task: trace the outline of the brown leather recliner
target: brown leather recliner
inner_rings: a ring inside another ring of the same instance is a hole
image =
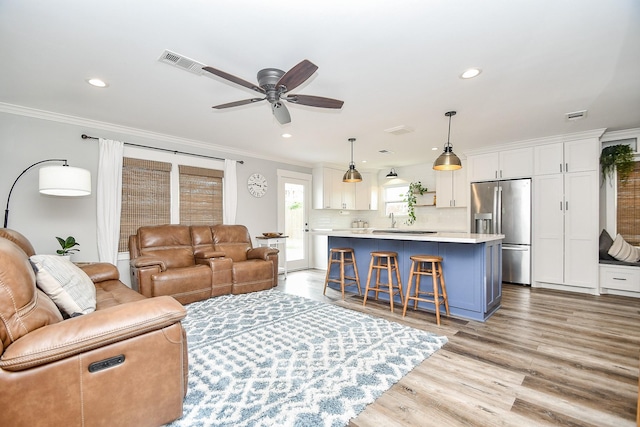
[[[129,241],[130,262],[133,288],[148,297],[164,295],[172,296],[183,304],[210,298],[212,294],[212,271],[208,264],[208,259],[196,259],[193,248],[190,227],[181,225],[160,225],[158,226],[146,226],[140,227],[135,235],[130,236]]]
[[[135,235],[129,237],[130,261],[133,287],[146,296],[171,295],[184,304],[211,297],[231,293],[236,294],[269,289],[277,285],[278,249],[265,247],[253,248],[247,228],[241,225],[192,226],[180,225],[141,226]]]
[[[33,255],[33,248],[23,235],[0,228],[0,406],[3,420],[11,426],[158,426],[180,417],[187,384],[187,342],[180,320],[186,315],[185,308],[168,296],[148,299],[120,283],[117,267],[99,262],[83,268],[96,285],[97,308],[95,312],[64,320],[52,300],[36,287],[34,272],[26,254]]]
[[[266,247],[253,248],[248,230],[244,225],[216,225],[211,227],[214,249],[224,254],[225,258],[232,260],[231,267],[232,288],[231,293],[236,294],[245,293],[268,289],[277,286],[278,270],[278,253],[277,249]]]

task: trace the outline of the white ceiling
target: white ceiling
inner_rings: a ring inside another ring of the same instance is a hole
[[[204,0],[16,1],[0,0],[0,102],[126,126],[231,148],[232,152],[305,164],[324,163],[348,164],[350,153],[348,137],[356,137],[355,158],[358,168],[386,168],[434,161],[446,141],[448,123],[444,113],[454,109],[451,138],[456,153],[484,146],[601,128],[619,130],[640,127],[640,2],[636,0],[309,0]],[[293,123],[281,126],[272,115],[267,101],[227,110],[212,110],[213,105],[254,97],[256,93],[213,76],[199,76],[157,61],[167,49],[255,83],[257,70],[270,67],[287,70],[307,58],[320,68],[307,82],[292,92],[341,99],[345,107],[337,111],[288,104]],[[483,69],[481,76],[467,81],[458,76],[471,66]],[[587,119],[567,122],[564,113],[588,109]],[[96,76],[110,83],[107,89],[92,88],[84,80]],[[383,130],[404,125],[415,131],[397,137]],[[294,136],[288,140],[279,136],[286,132]],[[384,148],[394,154],[379,154]]]

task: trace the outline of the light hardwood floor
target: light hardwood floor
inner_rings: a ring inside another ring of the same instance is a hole
[[[443,317],[439,328],[432,313],[408,310],[405,319],[399,306],[392,315],[387,304],[368,300],[366,307],[362,307],[362,297],[351,294],[342,302],[340,292],[329,289],[323,297],[324,271],[307,270],[290,273],[285,281],[281,275],[278,290],[338,305],[448,337],[449,343],[419,365],[349,423],[354,427],[433,426],[635,426],[638,391],[638,360],[640,353],[640,299],[612,296],[592,296],[504,284],[502,306],[486,323]]]

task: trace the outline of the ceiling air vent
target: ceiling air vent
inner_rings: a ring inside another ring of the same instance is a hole
[[[413,132],[415,130],[405,125],[402,125],[394,127],[383,130],[386,132],[395,135],[400,135]]]
[[[573,112],[567,113],[565,113],[565,117],[567,121],[579,120],[585,118],[587,115],[587,110],[582,110]]]
[[[172,65],[190,72],[198,75],[202,75],[203,71],[202,69],[205,65],[179,54],[172,52],[168,50],[165,50],[158,60],[161,62]]]
[[[394,154],[394,152],[389,150],[383,149],[384,150],[379,150],[379,153],[384,154],[388,154],[386,155],[393,154]]]

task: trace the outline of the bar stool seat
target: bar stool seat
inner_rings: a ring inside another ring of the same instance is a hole
[[[400,295],[400,300],[403,301],[403,292],[398,263],[398,256],[397,252],[391,251],[372,251],[363,304],[364,307],[367,301],[368,295],[370,291],[374,291],[376,301],[380,292],[389,294],[390,304],[390,308],[393,313],[394,309],[394,295]],[[387,283],[380,283],[380,279],[381,271],[387,271]],[[372,274],[375,269],[375,286],[371,286],[371,282]],[[396,284],[393,283],[393,273],[395,270]]]
[[[329,252],[329,258],[323,293],[324,296],[329,282],[341,284],[340,285],[342,296],[343,301],[345,297],[345,286],[357,285],[358,291],[358,295],[361,295],[361,290],[358,272],[353,248],[341,247],[331,248]],[[339,264],[339,278],[336,279],[330,278],[331,268],[333,264]],[[345,266],[351,266],[353,270],[353,276],[347,276],[345,272]]]
[[[403,310],[403,318],[406,314],[406,311],[410,300],[414,301],[414,310],[416,310],[418,301],[433,303],[435,307],[436,321],[440,326],[440,306],[444,304],[447,317],[450,314],[445,282],[442,267],[443,258],[439,256],[427,255],[414,255],[409,257],[412,261]],[[420,291],[420,278],[423,276],[432,276],[432,290],[428,291]],[[412,297],[411,290],[413,286],[415,276],[415,292]],[[421,297],[423,295],[430,298]]]

